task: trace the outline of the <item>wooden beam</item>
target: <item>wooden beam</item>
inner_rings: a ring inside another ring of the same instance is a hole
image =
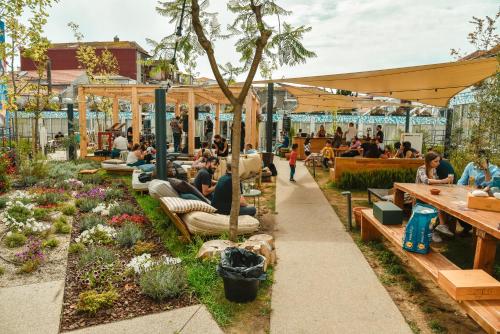
[[[196,95],[208,101],[216,104],[219,103],[219,100],[216,98],[209,95],[205,93],[197,92]]]
[[[215,117],[215,134],[220,134],[220,116],[221,104],[217,103],[219,104],[216,104]]]
[[[175,108],[175,116],[180,116],[181,114],[181,105],[180,103],[176,103]]]
[[[113,100],[112,117],[112,123],[114,124],[119,123],[119,103],[118,96],[114,96]]]
[[[255,96],[252,95],[252,121],[251,126],[252,130],[251,139],[251,143],[254,148],[254,149],[258,149],[258,131],[257,112],[258,108],[257,103]]]
[[[82,86],[78,86],[78,98],[79,118],[79,122],[80,144],[80,157],[84,159],[87,155],[87,151],[88,139],[87,135],[86,114],[86,105],[85,90]]]
[[[195,133],[195,94],[193,90],[191,90],[188,94],[188,103],[189,107],[188,112],[188,152],[190,155],[194,155]]]
[[[138,97],[137,92],[137,88],[133,86],[132,90],[131,107],[132,114],[132,118],[133,144],[139,143],[140,135],[140,111]]]

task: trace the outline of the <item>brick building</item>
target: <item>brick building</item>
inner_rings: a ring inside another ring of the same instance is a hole
[[[139,83],[145,82],[147,77],[146,67],[143,65],[142,61],[150,57],[147,51],[140,47],[136,42],[124,41],[119,41],[117,37],[115,40],[110,42],[88,42],[82,44],[93,46],[96,50],[98,54],[107,48],[117,59],[119,68],[119,75],[128,78],[135,80]],[[76,70],[80,69],[76,54],[79,44],[77,43],[54,43],[48,51],[48,55],[51,62],[51,67],[53,71],[64,70]],[[22,55],[21,60],[21,71],[34,71],[36,69],[32,61]]]

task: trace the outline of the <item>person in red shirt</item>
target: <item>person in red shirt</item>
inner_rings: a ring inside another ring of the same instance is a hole
[[[294,178],[295,171],[296,167],[296,163],[298,152],[297,154],[298,144],[293,144],[292,147],[292,149],[289,160],[290,170],[290,181],[292,182],[296,182]]]

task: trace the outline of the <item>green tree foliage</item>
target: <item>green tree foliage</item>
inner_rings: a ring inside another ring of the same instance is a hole
[[[303,63],[309,58],[316,56],[314,52],[307,50],[302,43],[303,36],[312,28],[304,26],[295,27],[281,20],[292,13],[271,0],[232,0],[227,2],[227,10],[234,15],[234,22],[227,26],[227,32],[223,33],[216,14],[208,11],[209,5],[209,0],[197,1],[171,0],[173,1],[160,1],[156,11],[170,19],[171,24],[179,21],[184,2],[187,6],[183,19],[184,35],[179,38],[175,33],[164,38],[162,43],[157,43],[165,49],[171,49],[172,45],[177,45],[180,54],[179,61],[189,69],[193,68],[196,64],[196,58],[203,54],[207,56],[211,69],[220,88],[233,107],[233,115],[232,143],[239,143],[241,138],[241,122],[243,105],[258,70],[263,77],[269,77],[279,66],[288,65],[292,66]],[[239,149],[234,149],[231,156],[232,164],[232,187],[233,193],[230,223],[230,238],[235,241],[236,237],[239,209],[239,160],[240,154]],[[235,50],[240,56],[238,65],[230,64],[220,65],[215,55],[215,41],[230,38],[236,39]],[[236,78],[236,73],[246,74],[246,78],[238,94],[232,91],[228,86]],[[271,18],[277,20],[278,26],[271,25]]]

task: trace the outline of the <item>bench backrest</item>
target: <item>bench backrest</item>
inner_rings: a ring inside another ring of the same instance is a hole
[[[360,172],[372,170],[389,169],[409,169],[413,168],[416,169],[424,164],[424,159],[390,159],[347,157],[336,157],[334,164],[334,172],[332,176],[334,182],[338,182],[345,171],[354,172]]]

